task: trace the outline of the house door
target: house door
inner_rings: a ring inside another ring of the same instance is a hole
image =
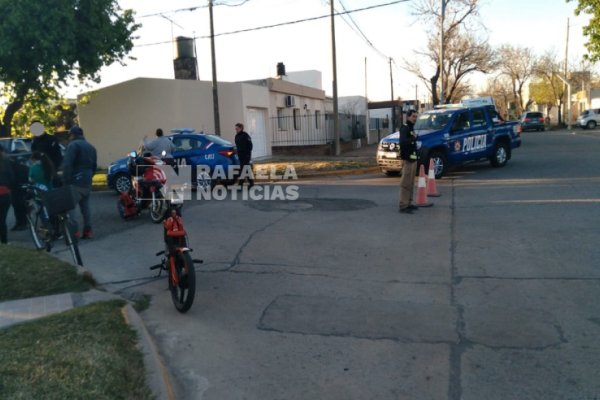
[[[253,108],[247,108],[247,122],[246,131],[251,135],[253,144],[252,157],[253,158],[263,157],[268,155],[266,137],[266,123],[265,110]]]

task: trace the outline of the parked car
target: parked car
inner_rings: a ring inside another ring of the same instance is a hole
[[[2,146],[7,153],[12,153],[31,152],[31,148],[32,138],[10,138],[0,138],[0,146]]]
[[[167,136],[174,144],[176,149],[173,154],[176,164],[192,166],[192,187],[213,185],[219,183],[212,180],[214,169],[220,165],[226,173],[230,165],[240,165],[235,145],[219,136],[197,132],[192,129],[171,130],[171,135]],[[107,178],[108,186],[119,193],[129,191],[131,187],[131,176],[127,164],[128,156],[109,164]],[[211,171],[207,174],[198,174],[197,166],[203,166]]]
[[[32,138],[12,138],[0,138],[0,146],[2,146],[7,155],[11,158],[15,159],[20,162],[26,164],[30,163],[31,151],[31,146]]]
[[[529,112],[524,112],[521,116],[520,120],[522,131],[532,130],[539,131],[545,131],[545,119],[543,113],[539,112],[535,112],[527,111]]]
[[[600,122],[600,109],[590,109],[583,111],[577,119],[577,125],[585,129],[594,129]]]

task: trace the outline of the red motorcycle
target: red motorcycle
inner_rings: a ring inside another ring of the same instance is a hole
[[[135,151],[129,154],[128,166],[132,182],[131,191],[121,193],[118,200],[117,205],[120,216],[124,219],[129,219],[138,215],[145,209],[149,209],[152,222],[159,223],[164,219],[166,213],[169,208],[169,201],[165,198],[164,188],[167,178],[163,170],[157,166],[168,164],[166,161],[158,157],[149,155],[143,156],[139,156]]]

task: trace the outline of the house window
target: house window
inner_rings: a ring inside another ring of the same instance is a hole
[[[294,109],[293,110],[293,116],[294,130],[300,130],[300,110],[296,108]]]
[[[277,108],[277,125],[279,130],[287,130],[286,128],[286,124],[284,114],[284,108]]]
[[[320,128],[320,115],[321,117],[320,111],[316,110],[314,116],[315,114],[315,128],[318,129]]]

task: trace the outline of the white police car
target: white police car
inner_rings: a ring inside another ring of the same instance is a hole
[[[399,139],[399,132],[395,132],[383,138],[379,143],[377,153],[377,164],[381,171],[387,175],[396,175],[400,173],[402,169],[402,162],[400,158]]]

